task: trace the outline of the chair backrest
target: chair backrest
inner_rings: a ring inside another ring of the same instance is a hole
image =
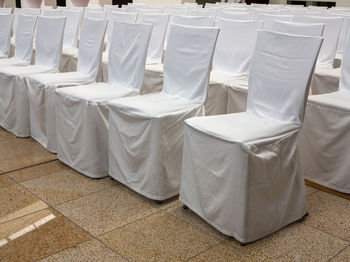
[[[109,20],[107,27],[106,35],[107,39],[107,47],[106,49],[108,53],[110,46],[110,44],[111,37],[113,30],[114,22],[134,23],[136,23],[136,20],[138,15],[137,13],[121,12],[117,11],[113,11],[110,15]]]
[[[46,66],[52,68],[58,68],[61,57],[63,44],[64,26],[65,28],[66,17],[49,17],[39,16],[38,19],[35,43],[35,65]]]
[[[272,27],[272,31],[285,34],[299,35],[308,36],[323,36],[323,32],[324,30],[325,24],[319,23],[314,24],[310,23],[297,23],[293,22],[275,21]]]
[[[209,27],[211,26],[212,18],[203,16],[204,17],[196,16],[191,16],[176,15],[174,18],[172,22],[175,24],[187,26],[204,27]]]
[[[86,75],[92,78],[96,78],[99,68],[101,61],[102,48],[107,24],[106,20],[86,18],[86,16],[83,20],[79,43],[78,54],[77,71]]]
[[[147,58],[151,61],[149,62],[157,63],[161,63],[161,61],[163,56],[165,36],[170,15],[166,14],[140,14],[140,20],[139,18],[140,23],[150,24],[154,25],[153,26],[152,34],[148,49]]]
[[[247,111],[260,116],[274,119],[279,121],[302,124],[304,115],[306,101],[309,91],[310,84],[316,61],[322,42],[322,37],[313,37],[292,35],[266,31],[260,31],[258,34],[257,44],[251,62],[248,93]]]
[[[252,8],[251,11],[251,19],[255,20],[256,18],[257,20],[257,15],[261,13],[261,14],[278,15],[280,14],[280,10],[276,10],[262,9],[259,8],[259,9]]]
[[[328,16],[329,17],[342,17],[344,18],[339,35],[338,43],[337,48],[337,52],[342,53],[343,53],[344,47],[347,40],[348,32],[349,34],[350,18],[350,13],[348,14],[333,13],[329,13]]]
[[[169,95],[196,102],[204,102],[208,85],[211,65],[213,55],[217,38],[219,32],[219,28],[213,27],[193,27],[174,24],[171,27],[167,49],[164,60],[163,81],[163,87],[162,92]]]
[[[33,47],[33,42],[35,26],[36,26],[37,16],[23,15],[19,15],[18,20],[18,30],[16,35],[15,36],[15,45],[16,45],[14,57],[17,59],[27,63],[30,63],[32,59]]]
[[[341,26],[343,22],[343,18],[335,17],[336,18],[330,17],[311,17],[305,16],[298,19],[294,22],[309,23],[324,23],[325,25],[324,31],[323,35],[324,39],[318,58],[317,63],[317,67],[328,68],[332,68],[337,49],[337,45]]]
[[[143,78],[147,54],[148,47],[150,40],[153,26],[149,24],[134,24],[118,22],[114,22],[112,37],[111,42],[114,48],[109,53],[108,63],[109,77],[109,83],[113,85],[129,88],[140,91],[143,83]]]
[[[49,16],[54,17],[61,16],[62,14],[62,10],[58,9],[51,9],[45,8],[44,10],[43,8],[42,15],[45,16]]]
[[[217,11],[216,9],[204,9],[206,10],[201,11],[203,10],[189,10],[187,14],[187,15],[192,16],[209,16],[213,18],[211,19],[215,19]]]
[[[6,15],[0,14],[0,57],[7,57],[11,54],[10,53],[11,35],[13,19],[13,15],[11,14]]]
[[[86,9],[84,13],[84,17],[96,19],[105,19],[106,13],[106,11],[102,10],[101,11],[97,11],[90,9]]]
[[[82,17],[82,12],[78,10],[62,10],[62,16],[66,17],[66,23],[64,32],[63,45],[64,47],[69,48],[75,48],[77,47],[79,31],[80,26]]]
[[[292,21],[294,16],[292,15],[274,15],[259,13],[256,15],[256,19],[264,21],[263,30],[267,31],[271,31],[273,26],[274,21],[286,21],[290,22]]]
[[[234,20],[250,20],[250,12],[232,12],[222,11],[218,11],[216,18],[220,18]]]
[[[342,60],[341,65],[341,71],[340,78],[339,91],[342,92],[350,92],[350,47],[349,43],[350,39],[350,34],[348,34],[348,35],[345,47],[344,48]]]
[[[39,16],[41,11],[40,9],[36,8],[15,8],[14,13],[13,30],[13,34],[15,35],[17,31],[17,26],[19,15],[23,14],[24,15],[32,15]]]
[[[237,76],[240,75],[247,75],[249,72],[250,61],[255,47],[258,31],[262,29],[263,23],[262,21],[242,21],[221,19],[217,19],[215,26],[220,28],[220,32],[218,38],[213,59],[213,70],[224,73]]]
[[[62,10],[68,10],[68,7],[66,6],[57,6],[57,8],[55,9]]]
[[[12,8],[0,8],[0,14],[5,15],[7,15],[12,13]]]

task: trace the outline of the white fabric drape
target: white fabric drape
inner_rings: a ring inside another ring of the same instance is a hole
[[[13,19],[13,15],[9,14],[10,15],[6,15],[0,14],[0,58],[8,58],[10,54],[11,40],[11,36]]]

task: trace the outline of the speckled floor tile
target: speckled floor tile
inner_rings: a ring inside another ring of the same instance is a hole
[[[17,182],[21,182],[37,178],[55,173],[59,171],[65,170],[70,168],[61,162],[57,160],[53,161],[51,161],[46,163],[26,168],[9,173],[7,175]]]
[[[11,139],[16,138],[15,135],[11,134],[13,133],[8,132],[4,129],[1,126],[0,128],[0,141]]]
[[[277,259],[283,257],[292,259],[294,261],[301,261],[306,262],[311,261],[309,262],[319,261],[317,262],[327,261],[346,247],[349,243],[333,236],[301,223],[295,223],[265,238],[250,244],[244,247],[240,246],[237,241],[230,240],[230,243],[235,247],[239,249],[244,253],[262,261],[280,261]]]
[[[0,225],[0,261],[34,261],[81,243],[91,238],[91,235],[78,227],[57,212],[51,209],[46,209],[35,213],[16,219]]]
[[[343,239],[350,239],[350,201],[346,199],[320,191],[311,195],[308,199],[308,207],[310,215],[305,221],[305,223],[314,227],[318,229]]]
[[[128,225],[115,230],[99,238],[112,248],[119,254],[131,261],[146,261],[148,262],[155,261],[159,262],[164,261],[183,261],[194,256],[219,243],[218,239],[210,236],[190,225],[185,223],[164,211],[160,212]]]
[[[167,210],[169,213],[186,222],[194,226],[210,235],[211,235],[221,240],[225,240],[229,237],[221,233],[214,228],[196,214],[191,210],[189,209],[184,210],[181,202],[179,204],[175,206],[168,209]]]
[[[349,262],[350,260],[350,246],[349,246],[346,248],[337,255],[332,259],[329,261],[334,262]]]
[[[309,196],[314,193],[318,191],[318,190],[309,186],[304,187],[306,188],[306,195]]]
[[[253,258],[252,257],[245,254],[228,243],[222,243],[200,254],[189,260],[189,262],[226,262],[230,261],[235,262],[256,262],[260,261]]]
[[[11,186],[0,188],[0,224],[5,222],[37,211],[45,208],[48,206],[44,202],[20,186],[16,184]]]
[[[17,138],[13,139],[9,139],[1,141],[0,142],[0,161],[13,158],[25,154],[29,154],[35,151],[40,150],[40,144],[33,142],[33,140],[29,138]]]
[[[4,175],[0,175],[0,188],[8,186],[15,184],[8,176]]]
[[[117,186],[115,186],[93,194],[73,200],[61,205],[54,207],[60,212],[85,229],[95,236],[108,232],[125,225],[150,214],[159,211],[159,206],[154,202],[148,202],[131,194]]]
[[[109,248],[96,239],[93,239],[88,241],[53,255],[43,259],[39,262],[67,262],[65,261],[74,262],[94,262],[98,261],[109,262],[128,262]]]
[[[20,184],[22,185],[43,200],[53,206],[62,203],[109,187],[113,185],[110,179],[93,179],[85,176],[71,169],[60,171],[50,175],[45,176],[35,179],[23,182]]]

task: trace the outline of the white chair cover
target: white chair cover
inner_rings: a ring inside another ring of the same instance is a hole
[[[170,15],[166,14],[140,14],[139,21],[142,23],[152,24],[153,26],[152,34],[149,46],[147,57],[147,63],[152,64],[161,63],[163,55],[164,47],[164,43],[166,31]]]
[[[62,10],[58,9],[48,9],[46,8],[42,10],[42,15],[45,16],[49,16],[54,17],[61,16],[62,14]]]
[[[316,59],[322,41],[321,37],[312,37],[285,35],[273,32],[263,31],[259,33],[255,52],[252,59],[249,84],[248,110],[242,113],[192,118],[185,121],[185,136],[180,195],[180,201],[221,232],[234,238],[243,243],[251,242],[266,236],[303,217],[307,210],[306,204],[304,179],[298,168],[296,144],[297,135],[302,123],[304,108],[308,92],[309,84]]]
[[[343,20],[343,18],[323,17],[313,17],[305,16],[299,18],[295,16],[294,22],[309,23],[324,23],[325,25],[324,31],[323,35],[324,39],[317,62],[317,68],[324,68],[333,69],[333,63],[336,53],[337,49],[337,45],[340,31]]]
[[[152,29],[152,25],[147,24],[130,24],[115,22],[114,28],[111,41],[114,48],[109,52],[109,64],[110,78],[108,83],[100,83],[77,87],[69,87],[56,90],[56,103],[57,107],[56,111],[57,123],[57,146],[58,158],[63,162],[89,177],[98,178],[108,176],[108,113],[107,102],[112,99],[139,94],[143,80],[143,75],[147,53],[148,45],[150,40]]]
[[[247,77],[249,70],[251,58],[255,47],[258,31],[262,29],[263,23],[262,21],[237,21],[222,19],[216,19],[216,26],[220,28],[220,32],[214,54],[213,63],[213,70],[211,74],[207,97],[205,104],[205,111],[206,115],[210,115],[225,114],[227,111],[228,89],[238,89],[237,86],[240,81],[247,81]]]
[[[15,35],[17,31],[17,27],[18,19],[20,14],[27,15],[32,15],[39,16],[41,11],[40,9],[32,8],[15,8],[14,11],[13,29],[13,34]]]
[[[11,36],[13,19],[13,15],[9,14],[9,15],[0,14],[0,58],[8,58],[10,54],[11,42]]]
[[[221,11],[218,11],[217,16],[215,17],[220,18],[234,20],[250,20],[250,12],[228,12],[225,10]]]
[[[350,13],[346,15],[344,14],[334,13],[330,13],[332,14],[328,14],[328,17],[343,17],[344,19],[342,24],[341,29],[339,36],[337,49],[337,53],[338,53],[342,54],[346,43],[347,37],[349,33],[350,19]]]
[[[29,105],[27,88],[25,80],[29,75],[47,72],[55,72],[58,70],[59,62],[62,50],[63,34],[66,17],[38,17],[36,40],[35,65],[23,66],[15,66],[1,67],[0,72],[0,125],[17,136],[24,137],[30,135],[29,116]]]
[[[206,94],[212,57],[219,28],[211,28],[187,27],[173,24],[171,28],[167,50],[164,60],[164,87],[161,93],[119,99],[109,102],[109,173],[114,178],[139,193],[149,198],[159,200],[170,198],[179,193],[180,171],[182,153],[183,121],[187,118],[194,116],[203,115],[203,104]]]
[[[89,9],[86,9],[84,13],[84,17],[88,18],[99,19],[105,19],[106,13],[106,11],[97,11]]]
[[[173,23],[175,24],[189,26],[208,27],[212,26],[211,25],[212,18],[207,16],[192,16],[176,15],[175,17],[174,15]]]
[[[350,182],[349,177],[350,163],[348,158],[350,151],[350,134],[349,132],[350,126],[350,47],[347,43],[343,56],[340,79],[339,91],[327,94],[309,96],[306,111],[304,124],[299,139],[299,149],[301,153],[302,167],[306,179],[335,190],[348,194],[350,193]]]
[[[78,39],[79,31],[80,26],[82,17],[82,12],[77,10],[62,10],[62,16],[66,16],[66,24],[64,32],[63,45],[64,48],[76,48],[78,43]]]
[[[0,8],[0,14],[3,15],[8,15],[12,13],[12,8]]]
[[[94,82],[98,73],[101,60],[102,45],[106,29],[107,22],[103,20],[84,18],[81,31],[78,52],[78,57],[77,72],[72,72],[49,74],[40,74],[33,76],[27,78],[27,82],[30,106],[30,126],[31,136],[48,150],[52,152],[56,152],[56,115],[55,92],[57,88],[87,84]]]
[[[292,22],[294,23],[289,22],[279,21],[274,21],[273,25],[272,26],[272,31],[287,34],[297,35],[312,36],[323,36],[323,32],[325,27],[325,23],[300,23]]]
[[[271,31],[273,26],[274,21],[283,21],[290,22],[292,21],[294,16],[292,15],[273,15],[261,13],[257,13],[256,18],[257,20],[261,20],[264,22],[263,29],[263,30],[267,31]]]
[[[252,8],[251,11],[251,19],[255,20],[256,19],[257,19],[258,14],[263,14],[278,15],[280,14],[280,10],[273,10],[257,8]]]

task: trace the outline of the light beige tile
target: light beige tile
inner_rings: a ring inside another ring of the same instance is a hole
[[[30,167],[12,172],[7,174],[10,177],[17,182],[21,182],[33,179],[52,174],[56,173],[56,172],[64,170],[69,169],[69,167],[57,160],[55,160],[49,162]]]
[[[346,248],[337,255],[331,260],[329,261],[334,262],[349,262],[350,260],[350,246],[349,246]]]
[[[0,142],[0,161],[13,158],[25,154],[29,154],[41,149],[39,148],[41,147],[38,143],[34,143],[32,139],[26,138],[17,138],[13,139],[9,139],[1,141]]]
[[[58,262],[60,261],[65,262],[67,261],[72,262],[93,262],[97,261],[110,262],[128,262],[109,248],[96,239],[93,239],[73,247],[65,250],[61,252],[40,260],[40,262]]]
[[[208,250],[189,260],[189,262],[222,262],[226,262],[230,261],[235,262],[256,262],[261,261],[255,259],[250,256],[245,254],[239,250],[228,243],[222,243]]]
[[[128,225],[115,230],[99,238],[118,253],[127,259],[133,261],[171,261],[173,262],[186,260],[194,256],[219,243],[218,239],[212,237],[163,211]]]
[[[309,196],[314,193],[318,191],[318,190],[309,186],[304,187],[306,188],[306,195]]]
[[[311,227],[301,223],[295,223],[263,239],[259,240],[244,247],[240,246],[235,240],[230,242],[233,246],[240,249],[243,253],[264,261],[280,261],[277,259],[283,257],[287,260],[297,261],[299,260],[305,262],[309,261],[311,262],[316,261],[320,262],[327,261],[349,244],[347,242]]]
[[[93,179],[80,174],[72,169],[68,169],[66,170],[60,171],[50,175],[45,176],[35,179],[23,182],[21,184],[40,198],[51,205],[55,205],[66,202],[73,199],[107,188],[113,185],[111,181],[107,179]]]
[[[85,229],[94,235],[100,235],[125,225],[150,214],[159,211],[159,206],[154,202],[149,202],[126,191],[121,189],[118,185],[117,187],[112,187],[87,196],[76,199],[55,207],[60,212]]]
[[[15,184],[11,186],[0,188],[0,224],[10,220],[32,213],[47,207],[45,203],[35,196],[20,186]]]
[[[0,175],[0,188],[8,186],[15,184],[8,176],[4,175]]]
[[[220,232],[214,228],[205,221],[191,210],[189,209],[183,209],[183,206],[181,202],[179,204],[175,206],[168,209],[167,208],[167,212],[188,223],[207,233],[208,234],[213,236],[221,240],[225,240],[229,237],[225,235]]]
[[[15,135],[14,135],[9,132],[8,132],[1,127],[0,128],[0,141],[7,140],[11,139],[16,138]]]
[[[0,261],[34,261],[78,244],[92,238],[89,234],[75,225],[57,212],[51,209],[47,209],[1,224],[0,225],[0,240],[2,244],[0,247]]]
[[[320,230],[328,233],[343,239],[350,239],[350,201],[346,199],[336,196],[320,191],[318,191],[310,196],[308,199],[308,207],[310,215],[305,221],[305,223],[314,227]]]

